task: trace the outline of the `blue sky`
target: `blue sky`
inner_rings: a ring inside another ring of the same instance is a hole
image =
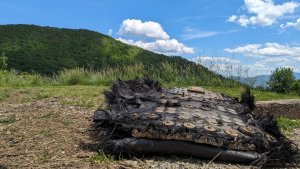
[[[125,0],[121,1],[111,0],[0,0],[0,24],[31,24],[69,28],[82,28],[92,30],[109,35],[121,41],[160,53],[171,55],[178,55],[194,61],[199,61],[203,64],[222,73],[230,65],[237,67],[249,68],[249,75],[268,74],[275,68],[280,66],[291,67],[300,73],[300,1],[282,0],[232,0],[228,1],[220,0],[191,0],[187,1],[177,0],[170,1],[154,0]]]

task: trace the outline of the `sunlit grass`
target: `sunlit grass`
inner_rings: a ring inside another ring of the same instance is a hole
[[[103,68],[97,71],[90,69],[79,68],[69,69],[65,69],[50,77],[42,76],[38,74],[20,73],[14,70],[8,71],[0,71],[0,87],[23,87],[46,86],[60,86],[83,85],[103,86],[112,85],[112,83],[118,79],[126,80],[135,78],[136,77],[142,77],[147,76],[159,81],[162,85],[170,87],[175,86],[203,85],[210,86],[225,86],[229,87],[242,86],[239,82],[219,76],[210,71],[205,68],[198,65],[183,65],[166,62],[155,65],[150,65],[146,66],[140,62],[129,66],[111,67]]]
[[[31,102],[35,100],[39,100],[47,98],[55,97],[62,103],[68,105],[80,106],[84,107],[93,108],[97,108],[103,104],[104,104],[104,97],[103,92],[109,87],[101,86],[85,86],[78,85],[74,86],[45,86],[33,87],[11,88],[0,88],[0,92],[4,90],[9,90],[10,92],[9,97],[4,98],[0,101],[11,103],[20,103]]]
[[[290,132],[288,131],[291,131],[296,128],[300,128],[300,120],[298,119],[291,119],[284,117],[278,117],[277,120],[279,125],[282,130]]]
[[[106,162],[111,163],[115,161],[115,160],[114,156],[109,155],[104,153],[105,152],[100,151],[102,152],[99,152],[98,154],[91,157],[90,160],[92,163],[99,163]]]
[[[264,91],[259,90],[255,89],[252,89],[251,91],[254,96],[256,101],[261,101],[276,100],[295,99],[300,99],[300,96],[294,93],[288,94],[281,94]],[[242,86],[238,86],[233,88],[229,87],[224,87],[208,86],[204,86],[204,88],[212,91],[225,94],[233,97],[237,97],[239,98],[242,91],[243,91],[243,87]]]

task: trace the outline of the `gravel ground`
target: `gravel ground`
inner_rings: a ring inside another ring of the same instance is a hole
[[[213,168],[220,169],[251,168],[248,166],[224,163],[211,162],[192,158],[179,157],[173,156],[167,157],[135,158],[131,160],[124,160],[108,162],[107,161],[98,163],[92,162],[91,158],[98,154],[91,149],[96,141],[89,136],[92,122],[91,120],[94,110],[77,106],[64,105],[59,102],[57,98],[51,98],[20,104],[15,104],[0,102],[0,169],[3,168],[150,168],[174,169]],[[286,135],[300,145],[300,129],[296,129]]]

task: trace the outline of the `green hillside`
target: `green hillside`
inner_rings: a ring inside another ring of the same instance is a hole
[[[108,67],[118,67],[142,64],[145,69],[154,70],[161,67],[164,63],[171,64],[173,69],[179,74],[184,71],[194,75],[193,78],[199,78],[204,84],[213,84],[209,82],[214,80],[213,85],[224,84],[235,84],[237,83],[217,75],[203,67],[185,59],[180,57],[171,57],[155,53],[122,43],[108,36],[93,31],[78,29],[67,29],[48,27],[44,27],[32,25],[0,25],[0,52],[4,52],[8,59],[8,64],[10,69],[14,69],[21,72],[34,72],[46,75],[52,75],[64,69],[71,69],[79,67],[88,68],[98,71]],[[185,74],[181,76],[186,76],[186,72]],[[165,70],[170,72],[171,70]],[[151,72],[146,72],[150,74]]]

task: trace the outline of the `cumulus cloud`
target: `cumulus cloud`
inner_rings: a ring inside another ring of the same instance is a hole
[[[296,29],[300,31],[300,18],[298,19],[294,22],[287,22],[286,24],[282,24],[279,26],[283,29],[290,28],[291,27]]]
[[[141,20],[133,19],[126,19],[125,21],[124,19],[119,30],[119,34],[124,35],[131,35],[143,37],[158,39],[163,40],[167,40],[170,38],[168,34],[165,32],[163,28],[159,23],[151,21],[142,22]]]
[[[264,44],[249,44],[235,48],[230,49],[230,48],[223,49],[226,51],[226,52],[238,54],[242,54],[246,56],[261,57],[280,56],[299,57],[300,57],[300,46],[296,46],[284,45],[276,43],[266,43]]]
[[[157,40],[153,42],[136,41],[124,39],[122,38],[118,38],[117,40],[121,41],[121,42],[136,46],[140,47],[144,49],[159,53],[170,55],[181,54],[190,54],[194,53],[194,49],[186,46],[175,39],[161,40]]]
[[[229,17],[227,21],[229,22],[233,22],[241,25],[242,26],[246,27],[249,25],[268,26],[272,25],[276,22],[278,18],[282,17],[287,14],[292,14],[299,5],[299,3],[293,1],[287,2],[285,2],[281,4],[276,4],[271,0],[244,0],[245,6],[245,11],[246,9],[248,15],[244,14],[239,16],[233,15]]]
[[[151,21],[142,22],[141,20],[133,19],[125,19],[127,20],[123,20],[122,24],[119,30],[119,35],[129,35],[134,36],[135,40],[130,39],[118,38],[117,40],[121,41],[121,42],[140,47],[144,49],[159,53],[168,55],[191,54],[195,52],[193,48],[187,46],[177,40],[172,38],[165,32],[163,28],[159,23]]]
[[[265,58],[261,60],[256,61],[253,65],[249,65],[249,66],[252,70],[254,72],[257,74],[270,74],[271,72],[272,71],[276,69],[274,68],[283,67],[288,67],[293,68],[296,72],[300,70],[297,68],[297,64],[299,64],[300,63],[296,61],[287,57],[271,57],[269,58]]]
[[[256,75],[263,74],[270,74],[273,69],[280,67],[289,67],[293,68],[295,72],[300,71],[300,66],[299,68],[300,62],[300,46],[298,45],[294,45],[292,46],[287,44],[271,43],[266,43],[264,44],[249,44],[234,48],[229,48],[223,49],[226,51],[230,53],[239,54],[246,56],[255,57],[257,58],[254,64],[250,64],[246,65],[245,66],[249,67],[251,72]]]

